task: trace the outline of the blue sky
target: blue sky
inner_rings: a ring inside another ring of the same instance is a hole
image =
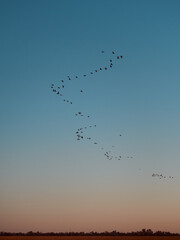
[[[180,110],[179,84],[180,68],[180,30],[179,1],[114,1],[39,1],[0,1],[0,27],[1,31],[0,46],[0,79],[1,83],[0,94],[0,109],[1,113],[0,124],[0,188],[3,198],[0,207],[1,211],[1,230],[18,231],[38,230],[43,231],[63,231],[120,230],[125,231],[136,230],[147,227],[154,229],[163,229],[176,232],[180,223],[179,208],[180,193],[178,188],[180,181],[179,174]],[[75,136],[76,128],[97,124],[97,128],[87,129],[88,133],[98,142],[97,146],[87,141],[77,141]],[[57,84],[62,79],[66,80],[64,94],[73,101],[72,105],[63,102],[60,97],[51,92],[51,83]],[[89,72],[106,65],[113,56],[112,51],[119,55],[123,55],[123,59],[116,61],[112,69],[95,73],[90,77]],[[122,160],[107,160],[101,147],[112,151],[112,154],[123,155]],[[154,172],[168,176],[174,176],[174,179],[158,179],[151,176]],[[89,114],[90,118],[76,118],[75,113],[79,111]],[[68,82],[67,75],[79,77]],[[86,78],[80,77],[84,74],[89,74]],[[127,156],[134,156],[128,160]],[[80,212],[81,217],[77,220]],[[80,93],[81,88],[84,92]]]

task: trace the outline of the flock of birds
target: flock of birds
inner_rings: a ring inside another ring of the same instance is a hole
[[[153,172],[152,177],[156,177],[160,179],[163,179],[168,178],[173,179],[175,177],[171,176],[166,176],[162,174],[156,174],[154,173]]]
[[[61,98],[64,103],[73,104],[73,101],[65,97],[63,91],[66,86],[66,82],[81,78],[87,78],[87,77],[97,73],[98,72],[106,71],[112,69],[115,63],[116,65],[117,61],[119,61],[123,59],[123,55],[117,55],[115,51],[111,51],[111,56],[106,66],[102,66],[97,68],[90,72],[85,74],[79,75],[70,76],[68,75],[66,79],[61,80],[56,84],[52,83],[51,86],[52,92]],[[81,127],[75,130],[76,137],[77,141],[87,140],[88,141],[95,145],[101,146],[99,148],[103,151],[104,155],[107,160],[111,160],[115,159],[116,160],[120,160],[125,158],[127,159],[131,159],[134,157],[132,156],[122,156],[122,154],[114,154],[112,150],[112,148],[116,148],[115,147],[114,145],[111,146],[111,150],[105,150],[105,148],[98,142],[91,137],[92,136],[86,135],[86,131],[91,128],[97,128],[96,124],[92,124],[94,125],[90,125],[83,127]],[[85,114],[80,111],[79,111],[74,114],[77,117],[83,117],[88,118],[92,117],[88,114]],[[161,175],[163,174],[154,174],[153,172],[152,177],[158,177],[159,179],[166,178],[168,177]],[[79,89],[80,94],[81,94],[85,93],[83,89]],[[105,51],[101,51],[101,55],[105,53]],[[123,136],[119,133],[119,137]],[[174,178],[171,176],[169,176],[169,178]]]
[[[92,75],[97,73],[98,72],[107,71],[108,69],[112,69],[115,63],[123,58],[123,56],[121,55],[117,55],[113,50],[111,53],[111,57],[106,65],[107,66],[103,66],[99,67],[88,73],[80,75],[70,76],[68,75],[66,79],[62,80],[61,80],[56,84],[52,83],[51,86],[52,92],[61,97],[62,97],[63,102],[70,103],[68,104],[72,104],[74,103],[70,100],[64,97],[63,91],[66,85],[67,80],[68,81],[71,81],[80,78],[85,78]],[[86,136],[86,130],[90,128],[96,128],[96,124],[78,128],[75,132],[76,136],[76,139],[79,141],[85,140],[85,139],[92,142],[95,145],[100,145],[99,143],[90,136]],[[117,155],[113,155],[111,150],[106,150],[105,152],[104,147],[101,146],[100,149],[103,150],[104,150],[104,155],[108,160],[116,159],[121,160],[122,158],[122,156],[120,154],[116,156]],[[77,117],[84,117],[89,118],[92,116],[83,113],[80,111],[73,114]],[[83,91],[85,90],[81,89],[78,91],[82,94],[85,92]],[[128,158],[134,158],[131,156],[125,156]],[[102,51],[100,52],[103,54],[106,52]],[[119,134],[119,136],[122,136],[122,134]],[[111,146],[114,147],[116,146]]]

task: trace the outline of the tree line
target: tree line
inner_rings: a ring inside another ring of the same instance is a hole
[[[85,232],[41,232],[37,231],[37,232],[31,231],[25,232],[27,233],[19,232],[8,232],[2,231],[0,232],[0,236],[180,236],[180,233],[174,233],[163,231],[156,231],[154,232],[150,229],[142,229],[141,231],[131,232],[120,232],[115,230],[113,231],[95,232],[97,231]]]

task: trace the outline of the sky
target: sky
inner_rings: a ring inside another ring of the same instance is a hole
[[[0,110],[1,114],[0,123],[0,231],[24,232],[31,231],[86,231],[135,231],[147,228],[164,231],[179,232],[180,220],[180,174],[179,148],[180,138],[180,60],[180,14],[180,0],[111,0],[90,0],[51,0],[0,0]],[[76,130],[83,127],[83,138],[77,141]],[[52,90],[59,86],[62,97]],[[75,116],[77,112],[82,112],[83,116]],[[108,67],[112,59],[113,67]],[[64,80],[64,90],[60,81]],[[124,58],[117,59],[117,55]],[[73,102],[64,102],[63,99]]]

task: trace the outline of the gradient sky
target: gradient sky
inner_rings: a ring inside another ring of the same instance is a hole
[[[110,1],[64,0],[31,0],[26,1],[12,0],[0,0],[0,7],[0,113],[0,231],[7,231],[106,231],[135,231],[143,228],[179,232],[180,220],[180,157],[180,93],[180,1],[172,0],[114,0]],[[96,73],[92,76],[82,77],[66,84],[65,95],[73,101],[72,105],[63,102],[60,97],[51,92],[51,84],[63,79],[67,80],[67,76],[83,75],[106,63],[112,57],[111,50],[124,57],[110,70]],[[96,123],[97,127],[87,131],[99,143],[95,145],[87,141],[76,141],[75,129]],[[105,157],[101,147],[110,150],[115,154],[123,155],[121,160],[114,159],[110,161]],[[74,117],[77,111],[92,115],[89,119]],[[167,179],[152,178],[153,173],[166,175]],[[85,91],[80,95],[80,88]],[[126,156],[133,156],[132,160]],[[167,178],[174,175],[173,179]]]

